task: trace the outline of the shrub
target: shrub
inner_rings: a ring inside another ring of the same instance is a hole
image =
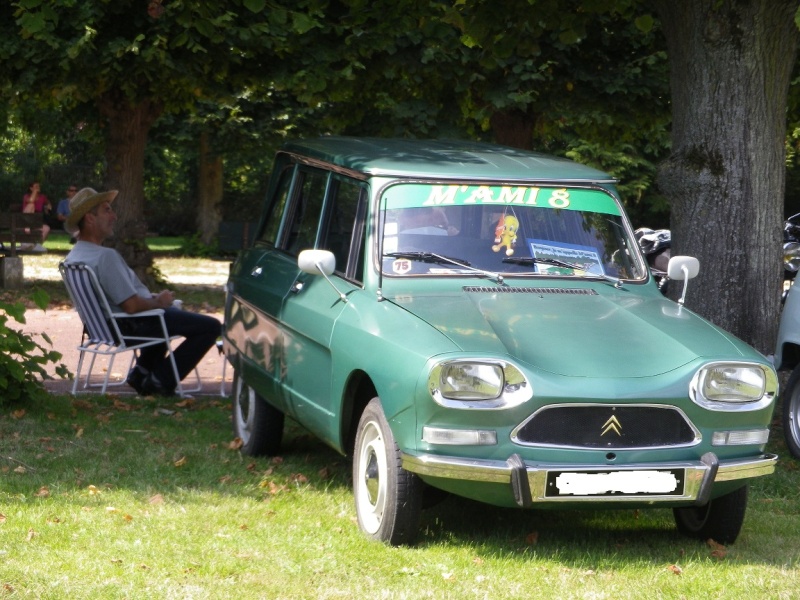
[[[25,306],[22,302],[11,303],[0,301],[0,405],[39,398],[47,393],[41,381],[52,378],[44,368],[50,363],[57,365],[56,370],[57,375],[64,378],[69,376],[69,369],[63,364],[58,364],[63,355],[37,343],[30,335],[7,326],[10,318],[21,324],[25,323]],[[50,299],[45,292],[38,290],[32,293],[31,298],[39,308],[45,309]],[[42,332],[42,337],[52,347],[52,343],[46,333]]]

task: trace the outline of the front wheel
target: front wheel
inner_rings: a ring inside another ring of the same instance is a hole
[[[698,506],[672,509],[678,531],[687,536],[704,540],[712,539],[721,544],[734,543],[740,532],[744,520],[747,503],[748,489],[746,485],[734,491],[713,500],[702,506]]]
[[[241,452],[245,454],[252,456],[277,454],[280,450],[285,420],[284,413],[268,403],[249,386],[237,371],[234,376],[233,387],[233,403],[232,410],[233,434],[242,440]]]
[[[379,399],[374,397],[366,407],[359,421],[354,450],[353,465],[353,483],[356,509],[359,527],[371,538],[394,545],[411,544],[417,536],[422,508],[423,482],[414,474],[403,469],[401,465],[401,455],[385,416]]]
[[[789,451],[793,457],[800,458],[800,364],[792,372],[789,379],[784,393],[782,403],[782,422],[786,444]]]

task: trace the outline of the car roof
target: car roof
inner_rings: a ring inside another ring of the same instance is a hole
[[[606,183],[614,183],[614,179],[606,173],[570,160],[539,153],[491,144],[470,141],[366,138],[327,136],[318,138],[298,140],[285,143],[281,150],[373,176],[451,178],[482,180],[523,180]]]

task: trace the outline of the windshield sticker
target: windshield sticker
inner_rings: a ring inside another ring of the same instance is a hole
[[[572,188],[558,188],[531,186],[436,185],[420,184],[399,184],[390,187],[384,192],[383,200],[385,208],[392,209],[417,207],[448,206],[492,205],[521,208],[530,207],[575,210],[616,215],[622,214],[612,195],[596,189]]]
[[[391,263],[392,272],[399,275],[404,275],[408,273],[412,270],[413,264],[411,260],[407,259],[396,259]]]
[[[579,276],[587,274],[604,275],[604,269],[597,250],[590,246],[582,246],[567,244],[555,243],[550,240],[527,240],[530,248],[531,256],[538,259],[547,259],[575,265],[578,269],[573,269],[566,266],[557,266],[540,263],[535,265],[536,272],[547,274],[562,275],[575,275]]]

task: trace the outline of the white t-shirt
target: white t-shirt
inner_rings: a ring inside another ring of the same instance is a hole
[[[152,294],[144,285],[116,250],[88,242],[78,240],[66,257],[65,262],[70,263],[80,262],[85,264],[93,270],[108,300],[112,312],[123,312],[120,306],[122,302],[135,295],[145,298],[151,298]]]

